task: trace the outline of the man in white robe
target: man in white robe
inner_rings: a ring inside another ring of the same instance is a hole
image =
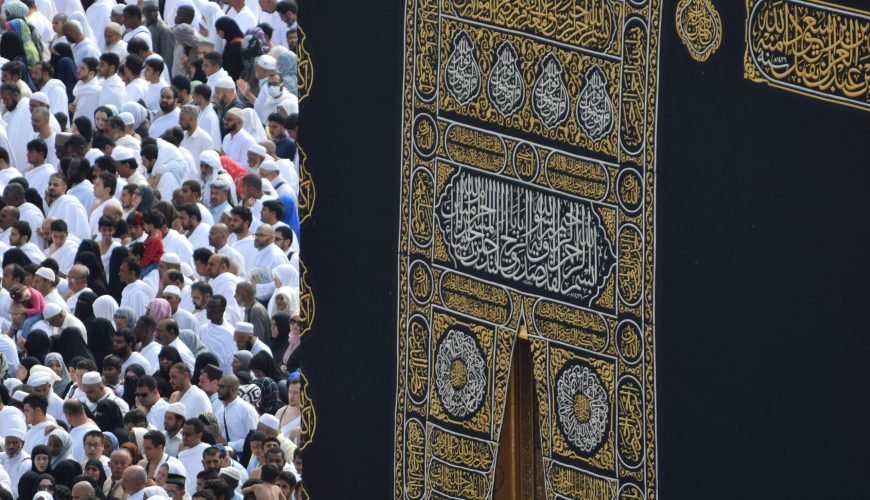
[[[86,415],[84,403],[76,399],[69,399],[73,402],[65,409],[65,414],[68,422],[71,427],[69,432],[72,442],[72,458],[77,461],[82,462],[87,459],[84,447],[84,438],[87,433],[93,430],[100,431],[99,427]]]
[[[139,279],[141,272],[141,268],[135,258],[130,257],[126,259],[121,263],[119,271],[119,278],[127,284],[122,293],[121,307],[130,307],[134,312],[137,317],[145,314],[146,309],[148,302],[156,296],[156,291]]]
[[[98,58],[87,57],[80,62],[77,66],[77,75],[78,81],[73,89],[74,101],[70,105],[70,109],[74,111],[73,115],[73,119],[82,116],[87,118],[93,123],[95,109],[99,107],[102,90],[102,86],[97,78],[97,70]]]
[[[230,230],[225,224],[217,223],[210,228],[209,235],[209,244],[217,254],[224,255],[238,262],[240,269],[246,269],[245,257],[231,246],[228,243],[228,238],[230,234]]]
[[[99,234],[99,220],[108,206],[113,205],[121,210],[121,203],[114,196],[117,185],[117,178],[112,174],[108,172],[102,172],[94,181],[94,187],[93,192],[95,199],[94,205],[89,220],[89,225],[92,236]]]
[[[10,181],[16,177],[21,177],[23,176],[18,167],[25,171],[27,166],[25,158],[23,165],[16,160],[15,156],[15,150],[12,145],[7,134],[6,124],[0,118],[0,147],[6,150],[7,158],[0,157],[0,187],[5,187]]]
[[[213,141],[214,147],[217,148],[222,140],[220,133],[220,125],[218,117],[214,107],[210,100],[213,92],[210,86],[202,84],[194,89],[192,98],[194,102],[199,108],[200,112],[197,118],[197,124],[198,128],[204,131]],[[200,157],[196,155],[194,158],[199,161]]]
[[[168,129],[179,125],[179,119],[180,111],[177,106],[178,98],[178,90],[174,87],[169,86],[160,88],[158,103],[161,113],[152,123],[149,129],[149,136],[158,138]],[[146,64],[146,76],[150,67]]]
[[[184,466],[189,478],[195,478],[204,468],[202,462],[204,450],[211,446],[207,443],[202,442],[202,435],[205,427],[195,419],[188,419],[184,424],[182,430],[182,440],[183,450],[179,451],[177,458]],[[188,479],[185,482],[185,488],[188,496],[196,492],[196,482]],[[209,402],[208,413],[213,411]]]
[[[5,452],[0,453],[0,463],[9,475],[12,491],[18,491],[18,484],[23,474],[31,469],[32,463],[29,454],[23,450],[24,440],[26,436],[24,431],[16,427],[5,429],[0,424],[0,430],[6,430],[2,434],[5,438]],[[16,494],[13,498],[17,498]]]
[[[230,0],[226,3],[231,7],[226,11],[226,15],[232,19],[235,20],[242,33],[257,25],[257,15],[251,8],[247,6],[245,0]]]
[[[212,411],[211,404],[208,395],[198,387],[191,383],[192,371],[184,369],[180,370],[174,367],[170,371],[172,387],[175,391],[170,398],[171,403],[177,401],[183,404],[185,408],[185,418],[190,419]]]
[[[56,173],[55,167],[46,161],[47,145],[42,141],[43,147],[37,146],[34,139],[33,144],[27,143],[27,157],[32,167],[24,175],[29,184],[29,186],[37,191],[41,197],[44,197],[49,185],[50,180],[52,175]]]
[[[255,258],[252,263],[248,265],[248,272],[254,268],[260,268],[268,272],[278,266],[284,264],[289,264],[289,260],[284,252],[274,244],[274,231],[270,225],[266,224],[261,224],[257,229],[254,235],[254,244],[258,251]]]
[[[96,34],[98,39],[96,41],[101,51],[105,51],[106,47],[104,38],[101,36],[104,32],[105,28],[111,17],[112,7],[117,4],[114,0],[97,0],[89,6],[86,12],[86,16],[89,24],[94,34]]]
[[[24,200],[24,187],[16,183],[5,186],[3,193],[3,200],[7,206],[17,207],[19,212],[19,219],[27,229],[29,236],[24,242],[33,241],[34,245],[38,250],[44,247],[44,241],[34,229],[40,228],[44,219],[43,213],[38,207]],[[10,230],[10,245],[12,245],[12,239]]]
[[[69,274],[70,270],[74,264],[74,260],[81,240],[75,237],[69,238],[68,227],[65,221],[50,216],[45,219],[42,228],[44,234],[48,234],[51,239],[51,243],[45,252],[46,257],[50,257],[57,262],[60,274],[65,277]]]
[[[166,285],[161,293],[170,305],[172,313],[172,318],[176,320],[181,330],[191,330],[195,332],[199,331],[200,327],[199,323],[194,315],[190,311],[180,307],[182,299],[182,291],[177,285]]]
[[[14,157],[12,164],[20,170],[27,169],[27,144],[33,137],[29,99],[22,96],[19,88],[15,85],[7,82],[0,86],[0,98],[7,111],[2,116],[6,126],[6,131],[11,146],[10,155]]]
[[[207,77],[206,83],[214,93],[217,88],[216,84],[221,80],[230,77],[226,70],[222,68],[221,54],[218,52],[211,52],[204,55],[203,59],[202,68],[204,73]]]
[[[46,258],[38,246],[30,241],[32,233],[29,223],[22,219],[12,225],[10,236],[10,246],[20,248],[28,257],[32,263],[39,264]]]
[[[200,155],[202,151],[214,149],[215,146],[214,141],[205,129],[199,127],[197,122],[199,113],[199,109],[193,105],[186,105],[181,108],[179,118],[179,124],[184,132],[184,139],[180,142],[180,147],[187,149],[196,160],[198,162]]]
[[[34,84],[40,92],[48,96],[49,104],[49,109],[53,117],[57,113],[62,113],[69,116],[68,98],[65,84],[58,79],[53,78],[54,72],[53,67],[48,63],[37,63],[31,69],[31,73]]]
[[[142,78],[141,74],[144,63],[137,57],[133,58],[127,57],[123,63],[122,78],[126,85],[125,89],[127,98],[131,102],[145,101],[146,94],[149,88],[149,82]]]
[[[180,330],[177,323],[174,319],[168,318],[158,321],[155,334],[155,340],[162,346],[171,346],[176,348],[184,364],[192,371],[194,367],[195,358],[189,348],[178,337]]]
[[[82,25],[77,21],[73,20],[69,20],[64,23],[62,31],[64,35],[72,46],[74,63],[78,66],[82,63],[84,59],[90,57],[95,59],[99,58],[102,51],[95,40],[84,35]]]
[[[209,322],[200,328],[198,335],[203,343],[218,359],[222,370],[226,373],[232,373],[232,363],[233,357],[237,350],[233,335],[234,331],[232,325],[225,320],[225,311],[227,304],[226,297],[221,295],[212,297],[206,305],[206,314]]]
[[[226,375],[221,379],[218,389],[219,398],[223,404],[217,411],[216,415],[222,436],[227,443],[234,449],[243,449],[244,441],[250,429],[256,428],[258,420],[258,413],[254,407],[239,397],[239,379],[233,375]]]
[[[26,396],[23,402],[25,416],[30,427],[25,436],[23,450],[30,454],[36,445],[46,445],[48,438],[46,428],[52,423],[47,419],[48,404],[45,398],[37,394]],[[32,386],[37,382],[39,386],[44,384],[43,380],[51,382],[51,378],[46,372],[31,374],[26,382]]]
[[[128,43],[134,38],[140,38],[146,42],[149,49],[152,47],[152,40],[150,32],[142,23],[142,12],[140,7],[134,3],[125,7],[123,20],[126,30],[123,36],[123,40]]]
[[[230,318],[241,318],[241,311],[235,299],[235,288],[237,283],[243,279],[236,275],[230,273],[230,262],[229,257],[221,254],[214,254],[209,260],[207,269],[210,279],[209,283],[213,290],[213,296],[222,295],[227,301],[227,312]]]
[[[37,92],[30,101],[31,107],[31,122],[33,130],[36,134],[36,138],[41,139],[45,143],[47,151],[45,162],[53,166],[59,165],[59,162],[56,151],[56,139],[57,135],[56,131],[52,129],[51,123],[53,118],[47,106],[34,105],[37,99],[48,101],[47,96],[41,92]]]
[[[183,228],[186,232],[187,239],[194,250],[198,248],[212,248],[209,244],[209,232],[212,226],[207,223],[201,221],[202,212],[198,206],[191,203],[185,203],[179,207],[179,219]]]
[[[244,114],[242,110],[237,108],[233,108],[227,111],[223,121],[226,134],[223,139],[222,148],[224,154],[243,166],[247,168],[248,166],[247,154],[250,147],[256,144],[256,140],[243,128],[244,120]]]
[[[121,61],[128,55],[127,48],[127,42],[122,39],[123,29],[118,23],[110,22],[105,25],[104,36],[105,52],[110,52],[116,54]]]
[[[65,180],[62,174],[57,173],[50,176],[49,186],[46,192],[46,201],[49,205],[47,211],[47,217],[52,217],[67,221],[69,228],[69,233],[81,240],[85,240],[90,238],[90,230],[87,213],[79,199],[72,195],[66,193],[67,187]],[[43,239],[47,236],[43,234]]]
[[[119,110],[127,99],[126,88],[124,81],[117,73],[120,64],[120,60],[119,56],[111,52],[105,52],[100,57],[97,69],[97,73],[101,80],[102,90],[99,100],[99,105],[113,105]]]

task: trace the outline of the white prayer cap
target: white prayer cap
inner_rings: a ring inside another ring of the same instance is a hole
[[[35,373],[31,373],[28,379],[28,385],[33,387],[37,387],[51,383],[51,378],[49,374],[44,372],[39,372]]]
[[[253,334],[254,332],[254,328],[253,324],[246,322],[237,322],[235,325],[235,331],[242,333]]]
[[[162,255],[160,259],[160,263],[175,264],[181,264],[180,257],[176,253],[168,252]]]
[[[277,66],[277,60],[273,57],[269,55],[262,55],[257,59],[256,64],[262,68],[268,71],[274,71]]]
[[[178,0],[176,4],[176,8],[183,7],[189,7],[193,8],[194,6],[193,2],[190,0]]]
[[[193,269],[191,267],[187,262],[182,262],[181,265],[181,271],[182,273],[186,278],[194,275]]]
[[[271,414],[265,413],[260,417],[259,422],[271,429],[275,430],[279,430],[280,423],[277,417]]]
[[[106,30],[111,30],[120,34],[122,33],[122,31],[121,26],[117,23],[113,22],[109,22],[106,26]],[[121,7],[120,12],[121,14],[123,11],[123,6],[119,4],[117,5]]]
[[[43,382],[43,386],[46,383],[50,383],[52,384],[62,379],[53,370],[46,366],[37,364],[31,367],[30,372],[30,377],[32,380],[34,376],[38,374],[42,374],[47,375],[49,379],[48,382]],[[33,385],[32,383],[29,385]]]
[[[244,123],[245,119],[243,110],[238,108],[232,108],[226,112],[225,116],[231,116],[238,119],[239,120]]]
[[[35,274],[35,276],[38,276],[51,282],[51,283],[55,283],[56,277],[54,271],[49,268],[41,267]]]
[[[123,112],[119,114],[119,116],[123,121],[123,122],[126,126],[130,126],[134,125],[135,121],[134,117],[131,113],[127,112]]]
[[[264,146],[257,144],[252,144],[254,145],[250,146],[248,152],[252,153],[265,158],[267,154],[266,148]]]
[[[50,102],[48,96],[44,93],[40,92],[36,92],[31,95],[31,101],[33,101],[41,103],[46,105],[50,105]]]
[[[120,146],[113,149],[112,154],[112,158],[116,161],[120,162],[127,161],[135,159],[135,153],[131,148]]]
[[[185,417],[186,413],[186,409],[184,404],[180,402],[176,402],[167,406],[165,411],[173,413],[180,416]]]
[[[181,291],[177,286],[173,285],[168,285],[163,289],[163,293],[164,297],[168,295],[174,295],[180,297],[181,297]]]
[[[43,310],[43,317],[47,320],[59,315],[62,309],[61,306],[55,303],[46,304]]]
[[[117,4],[112,7],[112,12],[119,15],[123,14],[124,9],[126,6],[126,4]]]
[[[229,183],[226,180],[222,179],[218,179],[218,180],[214,182],[211,184],[211,188],[218,189],[224,191],[230,191],[231,187]]]
[[[34,495],[33,500],[53,500],[53,496],[49,493],[45,491],[39,491]]]
[[[23,384],[23,382],[13,377],[14,378],[9,378],[3,381],[3,384],[10,393],[17,387]]]
[[[199,159],[200,163],[204,163],[209,166],[213,169],[218,169],[221,167],[220,158],[219,154],[213,150],[206,150],[201,153]]]
[[[274,172],[278,172],[279,168],[275,162],[270,160],[265,160],[259,165],[259,170],[264,171]]]
[[[12,394],[12,398],[15,400],[20,402],[24,400],[24,399],[30,394],[22,390],[20,391],[16,391]]]
[[[225,467],[220,469],[220,475],[224,475],[228,476],[233,479],[237,482],[240,482],[241,478],[241,475],[239,471],[233,467]]]
[[[234,91],[236,85],[232,78],[228,76],[225,76],[218,79],[215,83],[215,89],[233,89]]]
[[[12,427],[7,429],[5,433],[5,438],[7,439],[11,437],[16,438],[24,442],[25,436],[25,431],[18,427]],[[16,397],[17,395],[19,393],[16,393]]]
[[[100,373],[95,371],[91,371],[84,374],[82,378],[82,385],[94,385],[102,383],[102,379]]]

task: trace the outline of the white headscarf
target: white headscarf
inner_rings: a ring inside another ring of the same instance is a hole
[[[113,297],[109,295],[103,295],[96,299],[93,304],[93,310],[95,317],[109,320],[112,324],[113,328],[115,327],[114,320],[114,315],[119,306]]]

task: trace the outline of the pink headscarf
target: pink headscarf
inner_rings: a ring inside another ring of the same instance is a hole
[[[146,314],[149,314],[155,321],[159,321],[163,319],[170,318],[172,315],[170,303],[162,298],[156,298],[149,301],[146,308]]]

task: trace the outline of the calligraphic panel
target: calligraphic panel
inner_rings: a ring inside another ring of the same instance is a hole
[[[746,0],[747,11],[746,30],[746,46],[744,58],[744,75],[749,80],[823,100],[870,111],[870,12],[841,7],[818,1],[796,0]]]
[[[399,318],[395,442],[395,497],[400,498],[485,498],[494,495],[495,468],[514,344],[529,341],[533,358],[542,469],[539,480],[548,497],[656,497],[655,416],[653,319],[655,142],[660,0],[556,0],[528,3],[499,0],[407,0],[405,16],[398,314]]]

